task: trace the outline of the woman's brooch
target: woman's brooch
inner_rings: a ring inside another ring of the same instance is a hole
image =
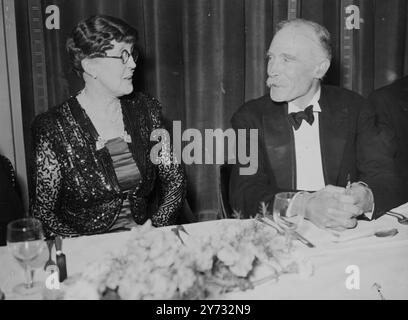
[[[96,142],[96,150],[99,150],[104,148],[106,143],[106,140],[102,138],[99,136],[97,141]]]
[[[131,137],[125,130],[122,135],[123,140],[127,143],[131,143],[132,141]]]

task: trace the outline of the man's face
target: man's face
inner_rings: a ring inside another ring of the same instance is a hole
[[[267,69],[268,75],[267,84],[270,88],[270,95],[272,100],[276,102],[288,102],[292,101],[301,107],[303,103],[307,103],[314,96],[311,93],[313,82],[318,78],[319,72],[319,64],[326,59],[323,49],[319,45],[317,38],[307,26],[303,27],[295,26],[286,26],[277,33],[273,39],[268,52],[269,59]]]

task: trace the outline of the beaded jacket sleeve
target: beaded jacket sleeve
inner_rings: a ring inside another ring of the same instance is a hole
[[[153,226],[164,226],[174,224],[177,218],[176,213],[181,207],[183,205],[186,194],[186,177],[183,165],[180,163],[181,159],[176,159],[173,150],[170,138],[167,134],[163,134],[161,142],[162,147],[158,154],[159,157],[158,162],[157,169],[159,181],[159,207],[157,213],[151,217]],[[153,104],[151,115],[153,126],[152,125],[153,130],[164,129],[162,120],[161,105],[156,99],[152,98]]]

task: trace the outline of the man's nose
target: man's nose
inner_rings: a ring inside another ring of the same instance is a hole
[[[273,59],[269,60],[267,68],[268,74],[271,76],[280,72],[282,68],[282,64],[277,60],[279,59]]]

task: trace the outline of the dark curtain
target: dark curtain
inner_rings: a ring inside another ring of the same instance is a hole
[[[159,99],[164,107],[163,111],[170,129],[173,120],[180,120],[183,128],[197,128],[204,134],[204,129],[229,128],[231,116],[244,102],[265,94],[266,66],[265,54],[271,41],[276,23],[287,18],[288,0],[54,0],[40,0],[45,21],[45,8],[49,5],[58,5],[61,16],[61,30],[44,30],[49,107],[64,101],[68,96],[76,93],[82,86],[81,80],[73,75],[64,47],[66,38],[77,21],[94,14],[106,14],[119,17],[135,27],[139,33],[139,44],[142,55],[134,81],[136,90],[148,92]],[[364,95],[408,73],[407,48],[407,15],[408,5],[406,0],[357,0],[353,3],[360,7],[362,29],[354,31],[353,85],[352,89]],[[331,68],[324,81],[328,84],[343,85],[340,77],[342,40],[341,33],[341,14],[347,1],[337,0],[304,0],[299,2],[298,16],[318,22],[326,26],[332,35],[334,56]],[[195,164],[187,167],[189,183],[188,196],[191,207],[197,214],[205,210],[218,211],[218,165]],[[19,52],[22,69],[22,98],[26,129],[37,111],[33,106],[30,79],[33,75],[33,68],[30,64],[29,25],[27,21],[27,10],[31,0],[20,0],[15,3],[19,38]]]

